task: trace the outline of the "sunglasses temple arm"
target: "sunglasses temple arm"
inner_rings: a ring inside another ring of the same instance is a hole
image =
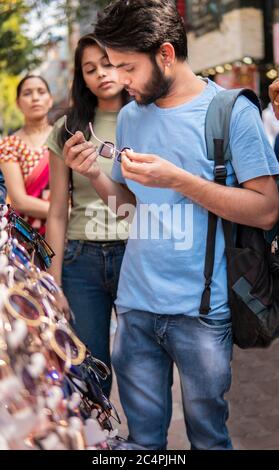
[[[110,148],[111,147],[97,137],[94,132],[93,127],[91,122],[89,122],[89,128],[92,135],[95,140],[96,140],[103,145]],[[121,154],[121,150],[120,152],[115,146],[115,153],[116,151],[118,155]]]
[[[65,129],[70,135],[74,136],[74,134],[68,129],[67,124],[67,117],[68,116],[64,115],[64,125]]]
[[[65,369],[68,370],[71,368],[71,363],[72,365],[71,358],[71,348],[69,343],[67,342],[65,346],[66,352],[66,356]]]

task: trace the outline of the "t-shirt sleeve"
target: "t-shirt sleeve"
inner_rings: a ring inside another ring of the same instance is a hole
[[[113,164],[112,170],[111,173],[111,177],[114,181],[118,183],[125,184],[126,186],[126,182],[122,174],[121,165],[121,163],[115,157]],[[117,120],[116,137],[116,148],[120,150],[123,148],[122,139],[122,124],[121,113],[120,113]]]
[[[230,145],[232,156],[232,163],[237,179],[240,184],[252,179],[262,176],[276,175],[279,174],[279,165],[274,152],[265,133],[262,121],[258,110],[246,97],[240,97],[235,104],[232,115],[230,131]]]
[[[59,134],[60,136],[61,127],[63,124],[63,118],[62,118],[57,121],[56,122],[54,126],[45,143],[49,149],[51,151],[58,156],[58,157],[63,158],[62,154],[63,150],[63,146],[60,143]]]
[[[15,144],[12,138],[8,136],[1,140],[0,141],[0,164],[2,163],[13,162],[18,163],[19,159],[17,149]]]

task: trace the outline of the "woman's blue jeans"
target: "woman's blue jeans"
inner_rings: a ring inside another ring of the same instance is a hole
[[[185,422],[188,436],[192,449],[209,450],[231,449],[232,445],[228,433],[226,423],[228,416],[228,405],[223,396],[229,390],[231,382],[232,336],[231,325],[227,320],[216,321],[181,315],[163,315],[133,310],[123,314],[119,314],[112,359],[117,378],[121,402],[128,422],[130,440],[143,447],[154,450],[165,449],[167,445],[167,434],[172,412],[172,402],[173,364],[175,363],[179,371],[182,393]]]
[[[62,282],[65,295],[75,316],[75,321],[72,326],[81,340],[85,343],[94,356],[104,362],[111,368],[110,351],[110,328],[111,312],[116,296],[120,269],[125,249],[125,242],[121,241],[117,242],[112,242],[96,243],[92,242],[73,240],[68,242],[65,252],[63,267]],[[108,397],[111,389],[111,376],[102,385],[103,390]]]

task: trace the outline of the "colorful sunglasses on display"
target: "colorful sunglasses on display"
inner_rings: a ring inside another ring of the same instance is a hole
[[[86,358],[83,362],[82,367],[85,367],[87,370],[87,372],[91,372],[96,375],[102,380],[106,380],[111,374],[110,370],[106,364],[100,360],[94,357],[91,353],[87,352]]]
[[[33,298],[31,296],[27,295],[25,291],[17,288],[12,288],[14,289],[9,290],[7,297],[4,301],[4,305],[8,314],[9,314],[16,319],[20,319],[24,321],[28,326],[32,327],[36,327],[40,326],[44,313],[42,309],[40,304]]]
[[[14,228],[18,232],[29,242],[30,242],[45,268],[49,268],[51,264],[51,259],[55,254],[52,249],[47,243],[43,237],[35,230],[21,217],[14,212],[13,209],[9,208],[9,221],[11,226],[10,229]]]
[[[59,357],[65,362],[69,359],[68,355],[70,354],[70,360],[71,364],[76,365],[80,365],[83,361],[85,357],[86,353],[86,348],[85,346],[70,329],[70,328],[65,325],[59,324],[50,324],[50,330],[52,334],[49,341],[52,348]]]
[[[78,365],[82,363],[85,358],[86,352],[86,347],[75,335],[66,324],[54,323],[46,317],[40,304],[30,293],[18,288],[14,288],[9,291],[4,303],[6,310],[13,318],[23,320],[29,327],[38,327],[48,324],[48,328],[50,332],[49,341],[50,346],[61,359],[66,362],[66,361],[70,360],[71,364]]]
[[[57,284],[52,276],[46,272],[42,271],[40,271],[38,275],[38,281],[40,285],[52,295],[61,294],[62,290],[61,289]]]
[[[26,270],[30,270],[31,268],[31,259],[30,255],[26,249],[15,239],[13,239],[9,241],[9,242],[6,246],[6,253],[10,262],[17,268],[25,272],[26,274]]]

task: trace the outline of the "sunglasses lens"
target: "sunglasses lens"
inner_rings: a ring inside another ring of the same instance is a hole
[[[37,247],[37,253],[38,257],[43,265],[47,268],[49,268],[51,264],[51,260],[50,258],[44,250],[43,251],[39,245]]]
[[[16,221],[15,219],[15,223],[14,225],[16,230],[28,240],[31,241],[33,241],[34,237],[34,233],[32,229],[30,229],[30,227],[22,222],[22,221],[17,219]]]
[[[123,147],[125,148],[122,148],[121,152],[118,152],[117,157],[117,161],[121,162],[122,160],[122,152],[124,152],[126,150],[131,150],[131,148],[127,147]]]
[[[14,279],[18,282],[23,282],[23,284],[26,280],[26,275],[25,271],[20,269],[16,269],[14,272]]]
[[[48,256],[53,257],[55,253],[54,252],[50,246],[42,237],[38,235],[39,240],[38,241],[39,244],[41,248]]]
[[[49,293],[54,294],[61,292],[59,288],[54,281],[47,273],[43,273],[40,280],[39,279],[39,284],[46,289]]]
[[[54,336],[57,343],[66,355],[68,347],[70,347],[71,355],[72,358],[74,359],[78,357],[78,353],[79,353],[78,349],[76,345],[68,333],[63,330],[59,328],[55,330]]]
[[[94,362],[93,360],[94,365],[93,368],[95,368],[99,374],[99,376],[105,380],[110,374],[110,370],[109,369],[103,362],[98,360],[94,358]]]
[[[9,298],[9,300],[10,304],[13,308],[19,315],[27,320],[36,320],[38,319],[40,315],[38,310],[34,304],[31,301],[24,297],[18,294],[11,294]]]
[[[13,254],[16,259],[22,264],[25,266],[26,266],[29,264],[30,258],[28,253],[27,253],[25,249],[24,251],[18,247],[13,247]]]
[[[34,380],[33,379],[30,375],[25,368],[24,368],[22,372],[22,380],[25,387],[30,393],[34,395],[36,389],[36,385]]]
[[[114,154],[114,144],[108,142],[103,144],[102,144],[99,149],[98,152],[99,155],[105,158],[109,158],[109,159],[113,158]]]

